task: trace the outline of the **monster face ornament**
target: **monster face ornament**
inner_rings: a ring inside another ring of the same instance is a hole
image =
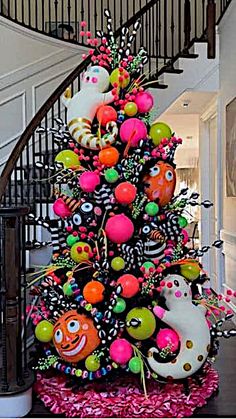
[[[53,342],[55,347],[61,358],[68,362],[76,363],[85,358],[95,350],[99,346],[100,342],[97,331],[92,320],[88,317],[82,314],[78,314],[76,310],[70,310],[62,315],[55,324],[53,334]]]
[[[162,207],[168,204],[172,198],[174,193],[176,182],[176,174],[174,168],[169,164],[163,161],[159,161],[156,165],[151,168],[148,175],[145,175],[144,179],[145,185],[145,192],[148,197],[151,201],[157,201],[158,205]]]

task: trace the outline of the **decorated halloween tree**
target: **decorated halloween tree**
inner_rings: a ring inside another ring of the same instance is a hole
[[[69,89],[64,93],[63,102],[67,109],[67,125],[57,118],[57,136],[60,140],[60,150],[55,157],[53,178],[57,179],[53,209],[55,214],[54,219],[33,218],[52,233],[52,262],[34,278],[31,293],[39,296],[37,305],[30,308],[37,341],[39,358],[34,365],[40,370],[53,368],[74,379],[78,384],[97,381],[108,375],[139,375],[146,392],[146,380],[166,381],[184,379],[200,371],[207,361],[217,353],[219,335],[230,336],[234,331],[223,332],[219,329],[223,321],[231,317],[218,297],[208,289],[201,286],[209,280],[198,259],[211,247],[193,248],[188,243],[186,208],[190,205],[212,206],[209,201],[199,202],[199,195],[184,189],[175,195],[176,175],[174,159],[176,149],[182,142],[164,122],[151,123],[154,103],[152,94],[145,88],[146,75],[142,71],[148,57],[144,48],[140,49],[136,56],[131,55],[130,48],[140,24],[135,24],[131,36],[124,28],[120,46],[116,45],[113,37],[110,14],[106,11],[109,37],[99,33],[101,44],[93,49],[91,57],[93,64],[84,74],[81,83],[81,90],[72,97]],[[213,246],[220,247],[221,241],[216,241]]]

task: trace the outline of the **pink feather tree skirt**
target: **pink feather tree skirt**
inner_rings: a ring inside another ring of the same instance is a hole
[[[98,382],[85,385],[74,391],[68,385],[68,379],[63,375],[56,375],[50,376],[43,374],[37,374],[37,380],[34,387],[35,392],[45,405],[54,414],[62,414],[68,417],[91,418],[106,418],[110,417],[125,418],[156,418],[173,417],[177,418],[188,417],[193,415],[195,409],[204,406],[209,398],[216,392],[219,382],[219,377],[217,372],[210,365],[206,365],[204,369],[197,379],[192,377],[188,379],[189,394],[187,395],[182,383],[172,383],[160,384],[152,380],[146,380],[147,388],[147,397],[145,397],[143,390],[138,379],[126,375],[111,382]]]

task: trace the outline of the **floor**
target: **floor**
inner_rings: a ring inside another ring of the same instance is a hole
[[[220,388],[218,393],[214,398],[210,399],[207,405],[197,411],[194,416],[196,418],[206,417],[210,418],[221,417],[236,417],[236,337],[229,340],[222,339],[220,351],[215,367],[220,372]],[[33,418],[60,417],[62,416],[51,415],[50,413],[39,400],[35,400],[33,408],[28,417]]]

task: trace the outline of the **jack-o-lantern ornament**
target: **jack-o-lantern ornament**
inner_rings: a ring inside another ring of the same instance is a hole
[[[68,362],[76,363],[85,358],[95,350],[100,345],[100,341],[97,330],[94,325],[93,320],[82,314],[78,314],[76,310],[70,310],[62,315],[55,324],[53,334],[53,342],[55,347],[61,358]]]
[[[162,207],[168,204],[172,198],[174,193],[176,182],[176,174],[174,168],[169,163],[162,161],[158,161],[155,166],[150,169],[149,174],[144,176],[145,188],[145,192],[148,197],[152,201],[157,201],[158,205]]]

